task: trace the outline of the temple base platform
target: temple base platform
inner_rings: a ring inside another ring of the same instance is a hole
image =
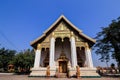
[[[96,74],[96,68],[90,68],[84,67],[86,68],[80,68],[80,77],[83,78],[100,78],[100,76],[97,72]],[[31,69],[32,71],[29,76],[32,77],[46,77],[46,72],[47,68],[33,68]],[[76,68],[70,68],[69,71],[69,77],[75,77],[76,75]],[[57,72],[56,68],[51,68],[50,71],[50,77],[56,77],[56,70]]]

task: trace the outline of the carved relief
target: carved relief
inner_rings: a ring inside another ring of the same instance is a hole
[[[68,29],[66,24],[63,22],[61,22],[57,27],[55,30],[56,31],[69,31],[69,29]]]
[[[47,36],[43,42],[41,43],[41,47],[44,48],[49,48],[50,46],[50,36]]]
[[[76,42],[76,47],[83,47],[84,46],[85,48],[85,42],[84,42],[78,41],[80,42]]]
[[[61,22],[60,30],[65,30],[65,28],[63,24]]]
[[[71,33],[70,29],[68,29],[67,25],[63,22],[61,22],[57,27],[54,32],[54,36],[55,38],[60,37],[60,38],[69,37],[70,39],[70,31]]]
[[[48,37],[42,42],[49,42],[49,37]]]
[[[41,44],[42,48],[49,48],[50,47],[50,43],[48,42],[44,42],[42,43]]]
[[[61,24],[58,24],[57,28],[52,32],[51,33],[51,34],[46,37],[46,38],[41,44],[42,47],[46,47],[45,48],[50,46],[50,41],[51,37],[58,38],[58,37],[62,38],[63,41],[63,38],[67,37],[70,38],[71,36],[75,37],[75,42],[76,40],[75,44],[76,42],[76,47],[79,46],[77,47],[81,46],[85,46],[84,40],[78,36],[79,35],[74,34],[74,32],[69,29],[67,25],[63,22],[59,23]]]
[[[70,33],[68,32],[55,32],[55,38],[59,37],[64,38],[65,37],[69,37],[70,39]]]
[[[85,41],[83,39],[76,35],[75,36],[76,41]]]

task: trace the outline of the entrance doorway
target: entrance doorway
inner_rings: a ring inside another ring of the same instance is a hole
[[[67,61],[59,61],[59,72],[62,73],[67,73]]]

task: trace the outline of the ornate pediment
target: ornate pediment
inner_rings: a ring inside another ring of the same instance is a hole
[[[66,37],[70,38],[71,36],[71,32],[73,32],[72,36],[74,36],[76,40],[76,41],[83,42],[86,40],[87,41],[92,45],[95,43],[95,40],[82,33],[82,31],[80,30],[75,26],[66,18],[62,15],[47,29],[44,33],[44,34],[35,40],[31,42],[31,46],[36,47],[36,46],[38,43],[42,44],[40,43],[44,44],[45,42],[45,44],[49,42],[50,42],[50,38],[52,37],[52,33],[54,33],[54,37],[56,38],[59,37],[63,39],[65,37]],[[48,43],[47,45],[49,45]]]
[[[65,24],[66,23],[62,21],[57,27],[55,30],[55,32],[58,31],[58,32],[61,31],[59,32],[64,31],[71,31],[67,28],[69,27]]]
[[[62,38],[66,37],[70,37],[70,33],[71,31],[68,27],[70,26],[66,25],[66,23],[62,21],[62,22],[58,24],[56,28],[53,32],[54,32],[54,36],[55,38],[59,37]]]

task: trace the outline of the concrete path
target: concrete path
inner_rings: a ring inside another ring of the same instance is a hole
[[[8,75],[4,74],[0,74],[0,80],[120,80],[120,78],[103,78],[105,77],[99,78],[82,78],[78,79],[74,78],[47,78],[33,77],[28,77],[28,75],[10,75],[6,74]]]

